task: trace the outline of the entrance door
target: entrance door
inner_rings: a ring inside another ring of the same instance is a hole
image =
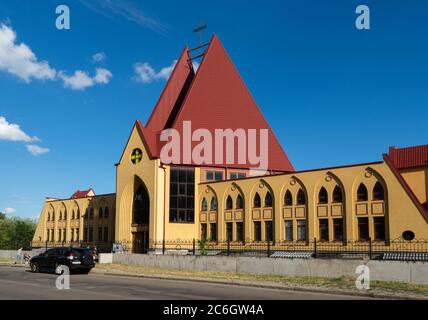
[[[149,195],[146,188],[144,184],[141,180],[137,179],[135,182],[135,189],[133,203],[133,219],[132,223],[133,235],[133,253],[147,253],[149,248],[149,236],[150,212],[150,200]]]
[[[144,231],[145,232],[139,232],[133,233],[133,252],[136,253],[146,254],[148,251],[148,244],[149,246],[148,239],[148,232]]]

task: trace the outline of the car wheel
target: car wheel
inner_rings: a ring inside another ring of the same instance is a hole
[[[32,263],[30,264],[31,270],[33,273],[38,273],[39,271],[39,267],[37,263]]]

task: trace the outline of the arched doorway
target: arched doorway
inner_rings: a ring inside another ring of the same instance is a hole
[[[141,180],[136,179],[134,187],[134,193],[132,211],[133,209],[132,216],[133,252],[136,253],[147,253],[149,246],[149,232],[150,210],[150,200],[149,195],[145,186]]]

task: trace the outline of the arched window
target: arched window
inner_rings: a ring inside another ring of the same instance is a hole
[[[75,213],[73,209],[72,214],[71,220],[74,220],[75,218]]]
[[[253,204],[254,208],[260,208],[261,206],[261,199],[259,194],[257,192],[254,197],[254,199]]]
[[[48,211],[47,221],[50,221],[50,213]]]
[[[104,214],[104,218],[108,219],[109,217],[109,208],[107,207],[105,207]]]
[[[86,208],[85,213],[84,219],[88,219],[89,218],[88,209],[87,210]]]
[[[226,201],[226,210],[232,210],[233,208],[233,201],[230,195],[229,195]]]
[[[203,198],[201,208],[202,211],[207,211],[208,209],[207,201],[206,198]]]
[[[101,207],[99,210],[99,219],[102,219],[103,217],[103,210]]]
[[[265,207],[272,207],[272,196],[270,192],[267,192],[267,193],[265,197]]]
[[[236,209],[243,209],[243,199],[241,195],[240,194],[237,196],[236,203]]]
[[[292,206],[293,204],[293,198],[291,192],[288,190],[287,190],[284,197],[284,202],[285,206]]]
[[[65,210],[64,215],[64,220],[67,220],[67,210]]]
[[[373,189],[373,200],[384,200],[384,189],[381,183],[378,181],[375,185]]]
[[[59,220],[62,220],[62,212],[60,210]]]
[[[90,216],[89,216],[92,220],[94,217],[94,210],[92,207],[90,210]]]
[[[214,197],[213,197],[210,204],[210,210],[212,211],[216,211],[217,209],[217,199]]]
[[[340,203],[344,202],[343,201],[342,189],[338,186],[336,186],[333,192],[333,202]]]
[[[55,211],[53,211],[52,214],[52,221],[55,221]]]
[[[357,193],[357,201],[368,201],[368,192],[366,187],[362,182],[358,188]]]
[[[318,203],[321,204],[327,204],[328,202],[328,193],[327,191],[323,186],[320,190],[318,197]]]
[[[140,225],[148,225],[150,218],[150,203],[149,196],[146,189],[142,184],[137,189],[134,195],[133,208],[133,224]]]
[[[297,205],[306,205],[306,197],[304,191],[301,189],[300,188],[297,194]]]
[[[76,219],[79,220],[80,218],[80,209],[77,209]]]

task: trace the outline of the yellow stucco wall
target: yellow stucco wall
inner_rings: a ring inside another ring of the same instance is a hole
[[[386,163],[375,163],[373,164],[313,171],[282,175],[205,184],[199,186],[199,200],[201,204],[204,197],[210,198],[214,193],[218,198],[218,233],[220,240],[224,240],[225,234],[224,230],[225,201],[228,195],[233,193],[233,189],[237,187],[244,193],[245,239],[253,240],[253,221],[274,221],[275,240],[284,240],[285,234],[284,221],[290,219],[296,220],[307,219],[307,225],[308,239],[319,238],[319,219],[329,219],[330,231],[332,227],[332,219],[341,217],[345,217],[346,240],[358,240],[358,217],[368,217],[370,236],[374,239],[373,217],[385,217],[387,239],[393,240],[400,237],[404,231],[410,230],[414,232],[418,239],[428,238],[428,224],[420,213]],[[299,188],[304,190],[307,198],[306,206],[299,206],[285,207],[284,202],[284,195],[287,190],[292,191],[294,201]],[[372,201],[372,189],[378,180],[384,186],[385,194],[385,201]],[[337,184],[343,189],[343,204],[332,203],[331,198],[332,191]],[[356,195],[360,183],[364,183],[368,190],[369,201],[357,202]],[[318,194],[322,186],[326,188],[330,197],[328,205],[318,205]],[[268,191],[273,194],[273,208],[263,208],[263,199]],[[262,207],[258,209],[253,209],[253,199],[256,192],[262,197]],[[204,220],[206,213],[201,213]],[[333,236],[330,232],[330,241]]]
[[[115,237],[115,203],[116,199],[115,194],[109,194],[77,199],[55,200],[47,199],[43,207],[36,229],[33,239],[33,244],[49,241],[47,231],[54,231],[54,240],[59,241],[59,231],[66,229],[66,241],[69,242],[73,239],[71,232],[74,228],[74,241],[84,241],[83,237],[85,228],[93,228],[93,242],[105,241],[98,239],[98,228],[107,228],[108,232],[108,237],[107,241],[112,241]],[[108,209],[108,218],[105,218],[105,213],[107,207]],[[99,216],[100,209],[102,209],[103,214],[101,219]],[[93,210],[93,218],[89,217],[92,208]],[[79,229],[79,237],[77,237],[76,229]],[[63,231],[60,238],[63,242]],[[89,216],[85,220],[85,215]],[[64,218],[66,211],[66,220]]]
[[[393,240],[401,237],[404,231],[413,231],[418,239],[428,239],[428,224],[400,183],[389,166],[384,162],[269,176],[249,178],[231,181],[204,183],[207,168],[195,168],[195,223],[173,223],[169,221],[169,208],[170,166],[162,166],[159,159],[150,159],[138,129],[135,125],[116,170],[116,194],[66,200],[46,199],[34,237],[34,241],[47,241],[47,230],[53,230],[57,240],[59,230],[67,229],[67,240],[71,239],[71,229],[79,228],[81,240],[84,228],[94,227],[94,241],[98,241],[96,229],[100,227],[108,227],[110,241],[127,242],[134,242],[133,233],[141,230],[135,228],[147,228],[151,245],[158,248],[162,241],[191,240],[201,238],[201,224],[207,224],[207,236],[210,237],[210,223],[217,223],[217,237],[220,242],[226,240],[226,223],[233,223],[233,235],[235,239],[237,225],[243,223],[244,240],[255,240],[253,221],[260,221],[262,240],[266,238],[264,224],[273,222],[274,240],[285,240],[285,220],[293,221],[293,239],[297,241],[297,224],[303,220],[306,221],[307,240],[320,239],[319,223],[321,218],[328,222],[330,241],[334,240],[333,228],[335,219],[344,218],[344,240],[358,240],[358,217],[367,217],[369,221],[369,236],[374,239],[374,217],[385,217],[386,240]],[[146,227],[133,225],[133,204],[135,188],[139,184],[144,185],[150,199],[150,224]],[[427,198],[427,168],[423,170],[403,171],[403,176],[422,204]],[[372,196],[374,186],[378,181],[383,187],[385,196],[384,200],[375,200]],[[360,184],[364,184],[368,191],[368,201],[357,201],[357,191]],[[131,153],[137,148],[143,150],[141,161],[135,165],[131,160]],[[110,215],[107,221],[98,218],[99,207],[110,207]],[[332,196],[335,187],[339,187],[342,192],[342,203],[334,202]],[[318,196],[321,188],[325,188],[329,199],[327,203],[318,203]],[[290,207],[284,204],[284,196],[288,189],[292,193],[293,203]],[[93,220],[85,220],[83,216],[87,208],[94,208],[95,216]],[[268,191],[273,199],[272,207],[265,207],[263,202]],[[253,200],[257,192],[261,199],[261,208],[253,208]],[[305,204],[299,204],[296,200],[300,188],[304,194]],[[243,198],[244,205],[242,209],[235,208],[237,195]],[[76,221],[71,219],[72,211],[80,210],[80,219]],[[226,210],[226,201],[229,196],[233,199],[234,207]],[[59,220],[59,213],[67,210],[67,220]],[[210,204],[213,198],[217,199],[217,208],[211,211]],[[209,208],[205,211],[200,208],[205,197]],[[55,221],[48,221],[47,217],[55,211]]]
[[[411,169],[400,171],[403,177],[410,187],[415,194],[418,199],[422,204],[427,202],[428,196],[428,168],[418,168],[416,169]]]
[[[151,160],[148,155],[138,129],[134,125],[131,135],[123,153],[123,157],[117,167],[117,171],[116,192],[117,196],[116,211],[116,240],[122,242],[132,242],[132,219],[133,221],[132,213],[134,193],[134,186],[136,179],[144,184],[149,195],[150,201],[150,226],[149,233],[151,242],[155,242],[162,238],[163,230],[163,224],[159,223],[163,218],[163,191],[164,169],[160,168],[160,163],[158,159]],[[134,164],[131,161],[131,154],[136,147],[143,151],[141,162]]]

